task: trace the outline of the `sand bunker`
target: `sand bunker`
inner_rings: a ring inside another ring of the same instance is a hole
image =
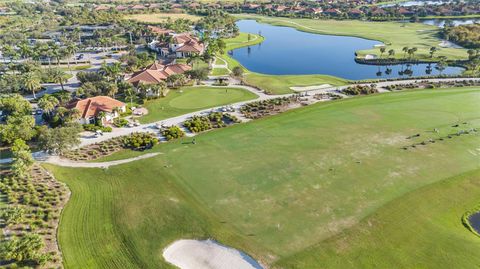
[[[247,255],[235,249],[224,246],[212,240],[178,240],[164,249],[163,255],[166,261],[182,269],[264,269],[256,261]]]
[[[322,84],[320,85],[307,86],[301,87],[290,87],[290,89],[291,89],[298,92],[314,90],[325,89],[325,88],[329,88],[333,87],[329,84]]]

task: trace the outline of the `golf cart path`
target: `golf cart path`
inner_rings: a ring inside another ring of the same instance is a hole
[[[57,156],[51,156],[42,162],[54,164],[60,166],[67,167],[90,168],[109,168],[107,167],[118,165],[135,161],[153,157],[158,155],[162,153],[155,152],[157,153],[149,153],[135,157],[126,159],[112,161],[106,162],[81,162],[71,161],[67,159],[61,158]]]

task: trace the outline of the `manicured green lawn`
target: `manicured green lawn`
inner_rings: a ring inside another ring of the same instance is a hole
[[[419,23],[381,22],[372,22],[353,20],[324,20],[302,19],[295,19],[272,17],[268,17],[253,15],[241,15],[237,18],[248,19],[255,19],[260,22],[267,23],[274,25],[294,27],[299,30],[308,32],[324,34],[354,36],[381,41],[387,45],[386,51],[393,49],[396,51],[396,58],[403,58],[402,47],[417,47],[418,51],[415,54],[416,58],[430,60],[429,49],[434,46],[440,49],[434,56],[445,56],[451,59],[468,59],[467,49],[443,48],[438,47],[441,41],[438,37],[439,28]],[[380,55],[379,49],[372,49],[356,51],[360,57],[371,53]]]
[[[476,254],[480,252],[479,238],[463,226],[460,219],[465,212],[480,204],[480,170],[475,170],[450,179],[427,186],[404,196],[389,203],[353,227],[297,255],[278,262],[283,268],[395,268],[473,268],[480,263],[480,256]]]
[[[338,86],[347,84],[347,80],[346,80],[332,76],[324,75],[270,75],[255,73],[249,73],[245,75],[245,80],[248,84],[253,85],[271,94],[284,94],[294,92],[289,87],[298,86],[311,86],[316,85],[329,84],[333,86]]]
[[[140,118],[139,119],[141,123],[147,123],[185,114],[190,112],[217,106],[253,99],[257,97],[256,95],[246,90],[234,88],[210,87],[185,87],[178,90],[171,90],[166,97],[148,101],[145,105],[149,112],[148,114]]]
[[[182,238],[213,238],[244,251],[268,265],[280,268],[393,268],[451,268],[454,264],[462,268],[473,268],[480,263],[478,238],[462,229],[461,214],[480,200],[478,174],[471,180],[466,176],[455,179],[448,178],[480,168],[478,160],[480,137],[476,134],[458,136],[404,151],[403,146],[446,135],[463,129],[480,127],[480,88],[457,88],[459,89],[405,91],[328,102],[290,111],[280,115],[205,133],[196,137],[197,144],[182,143],[188,138],[156,146],[153,150],[164,153],[155,157],[105,169],[62,168],[48,165],[58,179],[67,183],[72,191],[72,197],[63,214],[59,234],[67,268],[169,268],[162,259],[162,249],[174,240]],[[413,134],[421,134],[416,139],[405,139]],[[431,131],[438,127],[439,135]]]

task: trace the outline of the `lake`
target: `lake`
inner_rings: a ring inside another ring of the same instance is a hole
[[[461,25],[465,25],[477,23],[480,23],[480,18],[475,18],[473,19],[453,19],[449,20],[443,19],[434,19],[422,20],[421,22],[424,24],[440,27],[444,27],[445,23],[448,21],[449,21],[455,26]]]
[[[324,35],[302,32],[290,27],[282,27],[259,23],[253,20],[239,20],[237,24],[241,32],[260,33],[265,37],[265,41],[257,45],[239,48],[229,52],[231,56],[251,71],[265,74],[280,75],[323,74],[335,76],[353,80],[357,80],[377,78],[392,78],[418,76],[435,75],[441,73],[432,65],[425,64],[411,65],[399,65],[381,66],[365,65],[356,63],[354,53],[358,50],[372,48],[383,43],[377,41],[354,37],[342,36]],[[456,67],[447,67],[441,74],[460,74],[464,69]]]
[[[480,234],[480,212],[478,212],[470,216],[468,220],[470,224],[476,232]]]

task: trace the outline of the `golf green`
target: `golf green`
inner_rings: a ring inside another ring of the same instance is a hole
[[[175,90],[171,90],[166,97],[147,101],[145,106],[148,110],[148,114],[138,119],[143,123],[147,123],[181,115],[191,112],[212,107],[230,104],[232,103],[254,99],[258,96],[246,90],[238,88],[214,87],[201,86],[199,87],[185,87]]]

